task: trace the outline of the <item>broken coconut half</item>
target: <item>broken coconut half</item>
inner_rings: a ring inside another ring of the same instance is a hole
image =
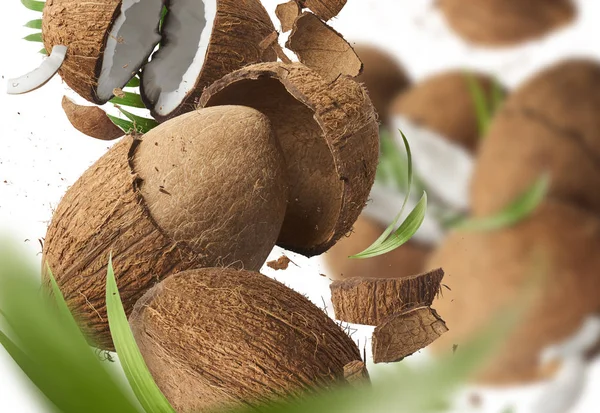
[[[301,64],[265,63],[249,66],[226,76],[206,89],[200,101],[202,107],[235,104],[255,108],[268,116],[282,147],[287,167],[290,193],[285,221],[278,242],[281,247],[309,256],[317,255],[326,251],[350,230],[365,205],[374,181],[379,152],[379,130],[375,112],[366,90],[351,78],[343,75],[332,82],[326,81],[316,72]]]
[[[62,107],[68,119],[75,129],[90,137],[101,140],[110,141],[119,138],[125,134],[122,130],[113,123],[104,110],[96,106],[85,106],[76,104],[65,95],[62,100]]]

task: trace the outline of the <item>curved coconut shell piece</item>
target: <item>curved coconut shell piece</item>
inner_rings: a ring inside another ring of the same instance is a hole
[[[600,185],[600,79],[600,63],[586,60],[571,60],[554,66],[539,74],[515,92],[505,103],[502,110],[497,115],[483,144],[476,165],[472,187],[472,203],[474,212],[478,215],[492,214],[510,203],[544,173],[551,173],[551,188],[548,196],[560,199],[594,211],[600,211],[600,193],[596,190]]]
[[[143,357],[158,386],[176,410],[181,413],[203,412],[247,405],[252,406],[290,396],[300,396],[306,391],[327,388],[345,380],[345,366],[354,361],[361,361],[360,352],[352,339],[321,310],[300,294],[259,273],[221,268],[210,268],[183,272],[163,281],[148,292],[136,305],[130,319],[132,330]]]
[[[331,81],[343,75],[354,77],[358,76],[362,71],[363,65],[361,61],[350,44],[337,32],[312,13],[304,12],[295,22],[286,47],[296,53],[301,63],[316,71],[327,80]]]
[[[471,42],[489,46],[508,46],[513,45],[543,36],[573,21],[576,14],[576,8],[571,0],[532,0],[528,1],[518,0],[474,0],[467,2],[460,0],[440,0],[439,5],[449,24],[460,36]]]
[[[519,317],[519,323],[480,375],[478,380],[492,384],[512,384],[541,379],[540,352],[547,347],[563,341],[579,329],[584,319],[600,308],[600,284],[598,280],[598,269],[600,265],[600,221],[596,215],[566,204],[547,201],[539,207],[535,215],[513,227],[493,232],[453,232],[430,261],[431,265],[442,266],[449,275],[446,281],[450,288],[434,304],[447,321],[450,332],[435,343],[434,349],[450,353],[454,346],[466,342],[503,309],[514,304],[525,288],[531,284],[532,277],[541,276],[533,302],[527,303],[526,312]]]
[[[145,291],[163,278],[187,269],[208,266],[228,266],[259,269],[275,244],[285,213],[287,196],[284,167],[281,154],[267,119],[257,111],[241,107],[219,107],[193,112],[161,125],[145,135],[142,140],[127,136],[98,161],[69,189],[57,208],[45,238],[43,262],[51,268],[70,308],[92,343],[103,349],[113,349],[107,322],[104,293],[108,258],[112,251],[117,281],[127,315]]]
[[[375,326],[379,325],[388,317],[394,314],[402,313],[414,308],[431,306],[435,297],[439,295],[444,272],[441,268],[426,273],[398,279],[368,278],[355,278],[342,281],[335,281],[330,286],[332,298],[336,319],[350,323]]]
[[[296,0],[292,0],[278,5],[275,12],[276,15],[280,21],[281,25],[282,32],[287,32],[292,30],[294,23],[298,17],[301,13],[301,8]]]
[[[301,64],[266,63],[250,66],[229,75],[211,85],[204,93],[201,99],[201,106],[237,104],[255,108],[267,115],[281,144],[288,170],[290,194],[286,216],[278,244],[287,249],[309,256],[321,254],[329,249],[336,241],[350,230],[365,204],[374,181],[379,152],[379,134],[375,111],[364,88],[350,78],[343,76],[332,82],[327,82],[315,72]]]
[[[391,111],[391,116],[402,115],[444,136],[462,147],[474,152],[480,141],[480,135],[477,117],[477,112],[472,94],[469,88],[469,79],[471,75],[487,96],[488,104],[492,102],[494,79],[482,74],[468,74],[461,71],[452,71],[433,76],[417,84],[398,96],[392,104]]]
[[[327,21],[337,16],[346,4],[348,0],[297,0],[303,8],[308,8],[323,21]]]
[[[121,129],[114,124],[103,110],[96,106],[84,106],[76,104],[65,95],[62,100],[62,106],[66,115],[73,127],[88,136],[101,140],[110,141],[119,138],[125,134]]]

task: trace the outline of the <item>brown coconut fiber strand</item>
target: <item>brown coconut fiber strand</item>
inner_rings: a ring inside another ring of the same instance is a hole
[[[121,0],[107,0],[100,2],[91,2],[76,0],[47,0],[43,11],[42,26],[43,39],[46,50],[51,51],[55,45],[66,45],[68,49],[65,61],[59,70],[59,74],[68,86],[88,101],[99,104],[103,104],[96,95],[97,82],[100,75],[106,38],[115,20],[121,12]]]
[[[206,89],[201,99],[201,106],[236,104],[252,107],[267,115],[281,144],[287,164],[290,193],[286,216],[278,244],[287,249],[309,256],[317,255],[326,251],[351,229],[367,201],[375,176],[379,153],[379,130],[374,110],[365,89],[350,78],[343,76],[332,82],[327,82],[314,71],[301,64],[266,63],[250,66],[226,76]]]
[[[360,386],[366,384],[364,383],[369,381],[369,375],[365,363],[362,361],[356,360],[351,362],[344,366],[344,377],[347,383],[351,385],[355,385]]]
[[[250,64],[262,62],[273,62],[277,60],[277,56],[273,48],[261,49],[261,42],[276,30],[269,15],[259,0],[217,0],[217,12],[209,45],[206,54],[204,65],[194,87],[179,107],[167,116],[162,116],[151,109],[152,115],[159,121],[164,121],[195,109],[198,105],[198,101],[205,88],[225,75]],[[141,92],[144,99],[143,87]]]
[[[529,187],[545,173],[551,173],[550,197],[557,198],[596,212],[600,211],[600,193],[596,190],[600,185],[600,79],[600,63],[589,60],[569,60],[553,66],[537,75],[512,94],[494,120],[483,144],[475,169],[472,190],[472,205],[476,215],[487,215],[503,208]]]
[[[296,0],[292,0],[285,3],[279,4],[276,9],[275,13],[279,20],[281,24],[281,28],[284,33],[292,30],[294,23],[300,14],[302,9]]]
[[[476,82],[483,90],[488,99],[488,103],[491,103],[494,80],[487,75],[460,71],[452,71],[435,75],[415,85],[398,96],[392,104],[391,115],[403,115],[414,122],[434,131],[468,150],[473,151],[477,148],[481,140],[477,116],[477,111],[472,93],[469,88],[469,81],[468,76],[473,76]]]
[[[211,268],[180,273],[160,283],[139,300],[130,318],[133,334],[156,383],[176,410],[181,413],[202,412],[242,405],[254,406],[291,396],[300,396],[306,391],[329,388],[345,380],[344,367],[353,361],[361,361],[360,352],[352,339],[321,310],[300,294],[259,273],[222,268]]]
[[[349,235],[339,240],[323,257],[328,269],[328,273],[332,279],[342,280],[352,278],[402,278],[423,272],[426,268],[426,263],[433,250],[432,246],[419,243],[415,241],[410,241],[398,248],[383,255],[363,260],[348,258],[370,246],[386,229],[383,225],[367,217],[363,214],[358,219]]]
[[[316,71],[328,81],[332,81],[342,75],[347,75],[351,77],[356,77],[362,72],[363,64],[350,44],[337,32],[312,13],[305,12],[296,19],[286,47],[296,53],[301,62]]]
[[[354,278],[343,281],[334,281],[330,286],[336,319],[350,323],[377,326],[381,324],[386,318],[394,314],[401,313],[416,307],[430,306],[436,296],[440,293],[441,283],[445,272],[440,268],[420,275],[398,279]]]
[[[543,36],[572,22],[576,15],[576,7],[572,0],[473,0],[469,1],[459,0],[440,0],[439,5],[449,24],[461,37],[471,42],[489,46],[510,46]]]
[[[110,141],[118,138],[124,135],[124,132],[114,124],[103,110],[96,106],[83,106],[75,103],[67,97],[65,95],[62,100],[62,107],[68,119],[75,129],[90,137],[101,140]]]
[[[481,383],[498,384],[512,384],[540,380],[542,372],[539,363],[541,351],[551,345],[562,342],[579,330],[583,321],[600,308],[600,284],[597,279],[600,265],[600,221],[597,215],[568,204],[548,201],[540,205],[534,215],[515,226],[492,232],[452,232],[431,260],[430,265],[442,265],[449,276],[445,282],[450,288],[433,304],[447,322],[451,331],[435,343],[433,349],[451,354],[454,345],[466,343],[504,309],[513,306],[534,283],[536,293],[524,308],[524,312],[502,345],[486,364],[478,379]]]
[[[374,331],[372,340],[373,342],[373,357],[374,363],[388,363],[397,362],[428,346],[448,331],[446,324],[436,311],[428,307],[422,307],[398,314],[394,314],[385,319]]]
[[[327,21],[337,16],[346,4],[347,0],[296,0],[301,4],[303,8],[308,8],[322,20]]]

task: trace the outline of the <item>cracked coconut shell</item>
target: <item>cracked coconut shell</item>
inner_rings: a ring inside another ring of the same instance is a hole
[[[148,367],[157,384],[177,412],[184,413],[212,411],[245,405],[253,406],[291,396],[301,396],[304,392],[328,388],[345,381],[348,370],[344,367],[354,361],[361,361],[360,352],[351,338],[321,310],[300,294],[259,273],[225,268],[208,268],[184,272],[170,277],[147,292],[136,305],[129,319],[133,334]]]
[[[348,0],[295,0],[300,4],[302,8],[308,8],[323,21],[327,21],[337,16],[341,11],[346,4]]]
[[[379,131],[375,113],[365,88],[350,78],[342,76],[332,82],[327,82],[314,71],[301,64],[265,63],[250,66],[228,75],[205,90],[200,102],[202,106],[215,106],[227,104],[237,104],[252,107],[267,115],[281,144],[287,166],[290,193],[286,216],[278,242],[281,247],[309,256],[317,255],[326,251],[350,230],[365,205],[374,181],[379,153]]]
[[[75,103],[67,97],[65,95],[62,100],[62,107],[69,121],[74,128],[86,135],[100,140],[111,141],[123,136],[125,133],[113,123],[104,110],[96,106],[83,106]]]
[[[460,0],[440,0],[439,6],[451,28],[467,41],[488,46],[510,46],[543,36],[573,21],[576,14],[576,8],[571,0],[472,0],[468,1]]]
[[[600,284],[598,280],[598,269],[600,265],[600,221],[597,215],[568,204],[548,201],[539,206],[533,216],[512,227],[492,232],[452,232],[430,261],[430,265],[443,266],[447,276],[444,282],[450,287],[433,305],[443,316],[450,330],[433,345],[436,350],[451,353],[454,345],[460,346],[482,330],[501,310],[518,304],[532,282],[537,282],[532,300],[527,302],[515,328],[479,375],[478,381],[493,384],[511,384],[542,379],[543,372],[539,360],[541,351],[551,345],[561,342],[577,331],[586,317],[600,308]]]
[[[479,216],[491,214],[503,208],[530,187],[532,183],[545,173],[550,173],[551,185],[549,196],[595,211],[600,211],[600,193],[596,190],[600,185],[600,88],[600,63],[589,60],[570,60],[553,66],[537,75],[512,94],[492,123],[488,135],[482,144],[475,168],[471,193],[473,210]]]
[[[92,343],[103,349],[113,349],[107,322],[104,293],[108,258],[112,252],[115,271],[125,310],[128,315],[137,300],[154,284],[175,273],[192,268],[226,266],[258,270],[272,249],[280,231],[286,209],[287,193],[282,155],[267,118],[251,108],[224,106],[191,112],[159,126],[140,138],[129,136],[119,142],[87,171],[68,191],[56,209],[45,239],[43,260],[52,270],[70,308]]]

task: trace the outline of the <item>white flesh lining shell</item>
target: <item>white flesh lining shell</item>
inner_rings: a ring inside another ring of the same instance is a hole
[[[121,13],[115,21],[107,40],[101,73],[98,81],[97,96],[101,101],[106,102],[112,98],[114,89],[124,87],[137,73],[142,66],[146,63],[149,56],[161,39],[158,29],[164,0],[123,0],[121,7]]]
[[[49,57],[45,59],[39,67],[33,71],[21,77],[8,80],[7,89],[7,93],[15,95],[27,93],[37,89],[47,83],[58,71],[64,62],[68,47],[61,45],[55,45]]]
[[[151,61],[143,69],[142,77],[144,94],[159,115],[166,116],[178,108],[187,96],[194,88],[204,65],[207,49],[209,45],[217,9],[217,0],[171,0],[168,14],[162,35],[165,42],[153,56]]]

